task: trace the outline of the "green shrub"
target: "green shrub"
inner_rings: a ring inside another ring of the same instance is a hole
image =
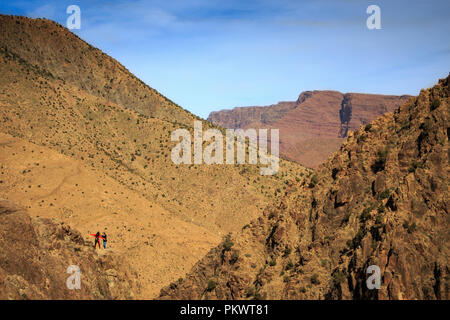
[[[373,165],[372,164],[371,168],[374,173],[376,173],[385,169],[386,159],[387,161],[387,156],[389,151],[387,147],[386,147],[382,149],[380,149],[377,153],[377,158]]]
[[[375,224],[377,225],[381,224],[382,220],[382,214],[379,212],[376,217]]]
[[[374,209],[375,205],[371,205],[363,210],[360,216],[360,220],[363,224],[366,221],[370,218],[370,212]]]
[[[428,118],[426,119],[425,119],[424,123],[421,124],[419,128],[421,128],[424,133],[428,135],[431,131],[432,127],[432,123],[430,119]]]
[[[388,189],[384,190],[384,191],[380,193],[380,199],[385,199],[389,198],[390,194],[390,190]]]
[[[230,248],[232,248],[234,244],[231,240],[230,236],[228,234],[227,237],[225,239],[223,243],[223,247],[225,251],[228,251],[232,249]]]
[[[173,283],[170,283],[169,287],[171,288],[169,289],[175,290],[173,289],[177,288],[177,284]]]
[[[335,286],[336,286],[345,281],[346,279],[346,275],[343,271],[339,270],[334,273],[333,272],[332,278],[333,276],[333,282]]]
[[[286,247],[284,251],[284,256],[286,256],[290,255],[290,254],[292,250],[287,246]]]
[[[216,283],[214,280],[210,279],[207,284],[207,290],[210,291],[214,290],[215,289],[217,284]]]
[[[424,168],[424,164],[423,163],[419,163],[418,161],[414,159],[409,168],[408,169],[409,172],[415,172],[417,168]]]
[[[361,242],[364,237],[366,233],[366,231],[364,228],[360,228],[355,236],[352,240],[348,240],[347,242],[347,246],[351,249],[355,249],[359,247],[361,244]]]
[[[440,99],[436,98],[432,101],[431,106],[431,111],[432,111],[439,107],[441,102]]]
[[[320,284],[320,279],[319,281],[318,276],[317,274],[313,274],[310,280],[313,285],[317,285]]]
[[[285,270],[289,270],[293,268],[294,267],[294,263],[293,265],[292,261],[289,261],[285,267]]]
[[[410,120],[408,119],[406,119],[402,121],[401,124],[401,128],[402,130],[406,130],[410,128]]]
[[[314,188],[317,184],[319,180],[317,175],[315,174],[314,174],[311,179],[309,185],[310,188]]]

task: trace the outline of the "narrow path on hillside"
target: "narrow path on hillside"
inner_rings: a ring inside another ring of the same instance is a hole
[[[58,185],[51,191],[47,194],[43,196],[38,197],[35,199],[33,200],[39,200],[47,198],[57,193],[61,188],[64,184],[68,182],[68,179],[75,177],[80,175],[82,171],[81,168],[81,164],[78,164],[76,168],[76,172],[73,174],[66,175]]]

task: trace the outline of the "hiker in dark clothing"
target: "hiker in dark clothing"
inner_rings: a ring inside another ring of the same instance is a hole
[[[103,244],[105,250],[107,246],[107,236],[105,232],[104,231],[102,235],[103,239]]]
[[[100,242],[100,232],[97,232],[95,235],[95,242],[94,247],[95,249],[98,243],[99,248],[100,250],[101,246],[99,240]]]

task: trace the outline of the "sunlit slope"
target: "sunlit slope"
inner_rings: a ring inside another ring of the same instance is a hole
[[[130,74],[114,60],[89,46],[62,27],[50,21],[0,16],[2,27],[0,34],[0,146],[1,172],[0,195],[28,208],[31,215],[58,219],[81,231],[85,237],[88,232],[109,231],[112,251],[128,261],[138,273],[144,299],[154,297],[161,287],[184,276],[185,272],[228,232],[238,230],[251,220],[261,215],[262,209],[287,190],[287,181],[303,179],[312,172],[292,162],[281,160],[279,172],[273,176],[261,176],[259,165],[175,165],[171,159],[171,151],[177,142],[171,142],[170,135],[175,129],[186,128],[192,133],[195,117],[164,98]],[[204,129],[210,128],[209,124],[203,120]],[[55,52],[60,46],[63,53]],[[78,65],[82,61],[89,67]]]
[[[275,193],[283,193],[285,178],[300,177],[307,171],[301,167],[289,162],[282,161],[280,172],[274,177],[262,177],[257,166],[209,165],[174,165],[169,155],[175,143],[170,141],[170,133],[181,127],[190,128],[179,123],[149,117],[99,96],[91,94],[71,82],[57,79],[51,76],[43,68],[34,66],[15,53],[8,46],[8,51],[2,49],[0,67],[2,72],[0,98],[1,131],[46,146],[66,155],[80,160],[85,164],[102,171],[120,183],[148,199],[157,202],[168,211],[186,220],[209,228],[223,234],[243,225],[252,218],[256,217],[262,208],[273,200]],[[188,117],[183,119],[192,125],[191,119]]]
[[[117,61],[84,41],[76,35],[57,23],[46,19],[32,19],[24,17],[0,15],[0,49],[16,54],[28,64],[32,66],[36,66],[45,71],[53,79],[59,79],[71,84],[75,87],[93,95],[137,111],[145,115],[175,122],[177,121],[188,123],[196,117],[175,104],[137,78]]]
[[[151,298],[157,293],[160,287],[183,276],[212,246],[220,241],[220,237],[206,229],[184,221],[171,214],[155,203],[148,200],[124,186],[102,172],[85,165],[80,161],[60,154],[55,151],[0,133],[0,197],[26,206],[30,215],[45,218],[56,218],[65,222],[82,233],[85,240],[94,240],[88,234],[105,230],[109,236],[109,250],[119,255],[132,265],[139,275],[139,282],[142,288],[142,297]]]

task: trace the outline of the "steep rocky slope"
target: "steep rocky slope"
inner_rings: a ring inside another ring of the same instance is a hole
[[[31,218],[24,209],[12,202],[0,199],[0,299],[132,299],[139,290],[135,280],[136,275],[128,271],[125,263],[113,255],[99,256],[95,253],[90,243],[86,244],[81,234],[62,223],[56,223],[48,219],[38,218]],[[79,266],[81,274],[81,283],[80,290],[68,290],[66,283],[71,274],[67,273],[67,268],[72,265]]]
[[[197,117],[184,110],[138,79],[121,64],[98,49],[85,42],[67,29],[55,22],[45,19],[31,19],[24,17],[0,15],[0,47],[2,51],[8,52],[36,70],[40,71],[52,79],[58,79],[90,94],[107,100],[139,112],[144,115],[174,122],[181,122],[185,124],[191,124],[191,120]]]
[[[227,128],[278,128],[280,132],[280,153],[287,158],[298,162],[309,167],[316,167],[327,159],[331,153],[337,151],[348,131],[357,129],[361,125],[368,123],[384,113],[392,111],[407,100],[410,96],[392,96],[369,94],[349,93],[343,94],[336,91],[307,91],[301,93],[296,102],[282,102],[278,104],[266,107],[243,107],[211,113],[207,120]]]
[[[327,162],[320,166],[308,182],[290,181],[287,195],[265,210],[264,215],[230,236],[198,263],[184,280],[163,289],[160,295],[161,299],[251,299],[255,298],[284,299],[449,299],[450,285],[449,268],[450,256],[449,239],[449,156],[448,139],[450,131],[448,123],[450,76],[432,88],[421,91],[420,95],[404,104],[393,113],[389,113],[349,134],[339,151],[333,154]],[[381,289],[370,291],[366,285],[367,267],[377,265],[381,272]]]

